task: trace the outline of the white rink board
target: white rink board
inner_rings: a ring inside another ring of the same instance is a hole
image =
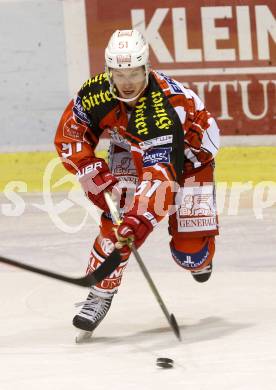
[[[131,259],[118,295],[114,299],[110,312],[96,332],[92,344],[74,345],[75,332],[70,323],[75,312],[74,303],[83,300],[87,293],[86,289],[72,286],[0,265],[0,299],[1,303],[0,322],[0,390],[73,390],[80,388],[127,390],[131,389],[244,390],[274,390],[276,385],[275,365],[276,361],[276,304],[275,229],[276,209],[272,208],[265,213],[264,219],[258,223],[250,209],[243,209],[240,216],[221,216],[221,235],[217,242],[217,251],[213,276],[205,285],[197,284],[190,275],[174,263],[169,254],[166,223],[162,223],[140,252],[170,311],[174,313],[180,326],[183,340],[180,344],[171,332],[161,311],[135,262]],[[84,272],[91,242],[97,230],[91,219],[80,232],[72,235],[61,232],[55,227],[46,214],[35,209],[31,204],[41,202],[40,196],[26,196],[27,207],[24,214],[16,219],[0,215],[0,240],[1,254],[53,270],[78,276]],[[169,357],[175,360],[175,368],[168,370],[158,369],[155,365],[156,357]],[[71,224],[79,220],[81,211],[76,207],[71,209],[66,218]]]

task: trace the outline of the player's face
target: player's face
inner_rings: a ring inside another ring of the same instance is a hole
[[[145,85],[145,70],[143,66],[135,68],[127,69],[111,69],[112,77],[114,83],[119,93],[120,97],[128,99],[137,96],[144,89]]]

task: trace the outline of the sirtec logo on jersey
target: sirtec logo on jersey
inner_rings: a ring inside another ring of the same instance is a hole
[[[163,163],[168,164],[170,161],[170,153],[172,150],[172,148],[168,148],[164,147],[165,148],[154,148],[146,152],[145,153],[143,159],[144,167],[147,167],[152,166],[158,163]]]

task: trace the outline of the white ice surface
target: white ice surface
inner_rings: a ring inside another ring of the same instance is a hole
[[[91,343],[77,346],[74,342],[75,331],[70,322],[75,312],[74,303],[86,298],[87,290],[1,265],[0,272],[0,390],[73,390],[77,389],[112,390],[152,389],[199,390],[276,390],[276,252],[275,231],[276,209],[272,208],[266,212],[263,220],[257,220],[250,208],[243,208],[238,216],[221,215],[221,235],[218,239],[213,275],[205,285],[197,284],[189,274],[174,263],[170,256],[166,223],[160,225],[140,252],[170,311],[174,313],[180,326],[182,337],[181,344],[174,336],[135,261],[131,259],[118,294],[114,299],[110,312],[95,333]],[[82,230],[75,234],[67,234],[59,230],[45,213],[36,209],[32,204],[41,202],[40,195],[34,197],[26,196],[26,210],[21,217],[7,217],[0,215],[0,254],[55,271],[77,276],[84,273],[91,244],[98,228],[90,218]],[[173,369],[165,370],[155,367],[156,357],[171,357],[175,363]],[[79,222],[83,215],[83,211],[74,206],[64,217],[71,224]],[[2,197],[1,202],[8,202]]]

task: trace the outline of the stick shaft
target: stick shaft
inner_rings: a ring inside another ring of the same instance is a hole
[[[179,328],[175,318],[173,314],[170,314],[164,302],[159,293],[159,292],[144,263],[134,244],[133,244],[131,248],[134,256],[139,266],[149,285],[164,314],[168,321],[177,338],[181,340]],[[120,225],[121,221],[120,216],[118,210],[109,193],[105,191],[104,195],[109,208],[113,219],[116,225]]]
[[[154,294],[161,308],[169,322],[170,322],[170,314],[162,298],[159,293],[159,292],[144,263],[139,253],[133,244],[132,248],[132,252],[141,270],[150,286],[150,287]]]
[[[47,270],[30,265],[20,262],[1,256],[0,257],[0,262],[8,265],[34,273],[45,276],[50,278],[76,285],[84,287],[90,287],[100,282],[113,272],[117,268],[121,261],[120,253],[115,249],[107,258],[94,272],[79,278],[75,278],[65,275],[57,273]]]

